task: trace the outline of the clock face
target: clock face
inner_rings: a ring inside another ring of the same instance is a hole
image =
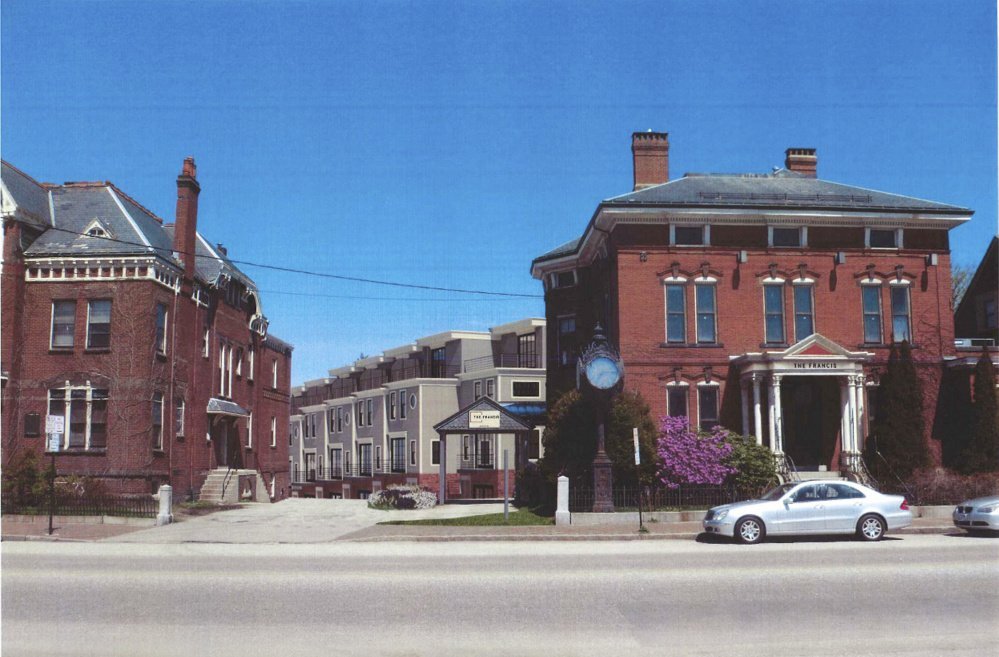
[[[599,389],[606,390],[615,386],[620,378],[620,372],[615,361],[605,356],[599,356],[587,364],[585,372],[588,380],[590,384]]]

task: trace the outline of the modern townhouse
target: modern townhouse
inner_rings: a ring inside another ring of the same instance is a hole
[[[441,449],[435,425],[481,397],[489,397],[517,415],[528,419],[536,427],[526,445],[517,446],[511,434],[463,435],[457,449],[451,440],[446,451],[446,482],[448,499],[493,498],[502,494],[504,450],[511,470],[517,461],[540,458],[545,405],[545,320],[530,318],[492,328],[488,332],[454,331],[436,334],[329,371],[329,378],[307,382],[293,391],[292,402],[290,467],[293,475],[293,494],[301,496],[363,498],[391,484],[419,484],[438,491]]]

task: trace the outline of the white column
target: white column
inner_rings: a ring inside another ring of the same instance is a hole
[[[775,434],[776,439],[774,443],[776,449],[772,450],[776,453],[783,453],[783,433],[782,429],[783,425],[782,412],[780,394],[780,383],[783,375],[775,374],[772,378],[773,407],[775,416],[774,420]]]
[[[850,440],[849,452],[858,452],[858,414],[857,410],[858,378],[854,376],[849,376],[849,393],[848,400],[850,424],[849,430]]]
[[[849,428],[850,422],[850,406],[849,399],[850,395],[849,382],[849,377],[840,377],[841,416],[841,427],[840,431],[841,437],[841,452],[846,452],[850,451],[850,432]]]
[[[742,425],[742,435],[749,435],[750,431],[749,406],[749,390],[748,383],[745,379],[740,381],[741,395]]]
[[[767,392],[768,414],[768,426],[771,452],[778,453],[778,447],[776,439],[776,430],[775,426],[776,412],[774,401],[774,382],[771,377],[769,388]]]
[[[855,435],[855,442],[854,447],[857,452],[861,452],[863,448],[862,442],[865,438],[864,423],[864,406],[865,384],[865,378],[863,374],[857,375],[856,400],[856,415],[857,431]]]
[[[569,492],[569,479],[565,476],[559,476],[557,482],[557,507],[555,515],[555,525],[560,526],[569,525],[571,520],[568,498]]]
[[[753,391],[754,415],[754,424],[756,441],[758,445],[762,445],[762,424],[760,379],[760,375],[754,373],[751,378]]]
[[[161,485],[156,496],[159,502],[159,508],[156,520],[156,526],[162,526],[173,522],[172,507],[172,487],[168,485]]]
[[[446,466],[447,462],[446,447],[446,439],[448,434],[442,432],[439,436],[440,445],[439,450],[440,463],[439,464],[439,491],[438,500],[439,504],[444,504],[446,500]]]

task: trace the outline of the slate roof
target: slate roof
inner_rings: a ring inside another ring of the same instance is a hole
[[[51,226],[48,189],[15,167],[4,161],[0,165],[3,186],[21,212],[23,219],[36,226]]]
[[[182,265],[173,255],[173,225],[163,225],[163,220],[109,182],[67,183],[63,185],[40,183],[7,162],[2,161],[2,185],[18,211],[17,218],[45,229],[24,252],[27,257],[101,255],[106,256],[155,255],[177,266]],[[212,248],[200,233],[196,245],[196,276],[205,283],[214,284],[223,273],[239,281],[248,288],[256,291],[255,283],[218,249]],[[95,222],[108,233],[108,239],[83,235]]]
[[[966,215],[971,213],[971,209],[902,195],[894,194],[813,178],[784,168],[765,174],[692,174],[661,184],[603,200],[596,209],[626,207],[741,208],[766,210],[781,209],[792,210],[815,209],[851,212],[919,212],[949,215]],[[559,246],[534,259],[535,263],[554,259],[574,253],[578,250],[582,236]]]
[[[109,183],[83,183],[51,187],[53,229],[47,230],[24,251],[27,257],[69,255],[140,255],[154,253],[176,264],[172,256],[172,241],[163,230],[160,221]],[[112,239],[103,239],[82,235],[96,219]]]
[[[604,200],[605,205],[630,204],[771,208],[812,208],[858,210],[916,210],[952,213],[969,213],[969,209],[956,206],[808,177],[796,172],[781,169],[769,174],[686,174],[683,178]]]

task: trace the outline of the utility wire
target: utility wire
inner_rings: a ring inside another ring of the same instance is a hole
[[[512,298],[520,298],[539,299],[544,297],[538,295],[435,286],[399,282],[348,276],[266,264],[243,260],[232,259],[226,256],[227,262],[258,268],[330,279],[412,289],[493,296]],[[133,246],[169,254],[192,255],[196,258],[204,258],[219,261],[215,256],[194,254],[180,251],[176,251],[172,248],[158,247],[141,243],[105,236],[90,235],[69,229],[52,226],[47,229],[79,236]]]

